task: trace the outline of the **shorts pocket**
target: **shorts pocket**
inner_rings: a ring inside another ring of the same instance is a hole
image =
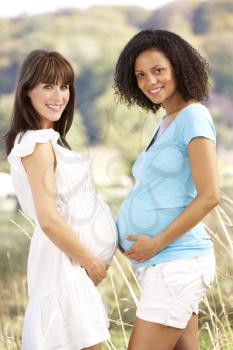
[[[144,266],[146,267],[142,266],[144,267],[140,267],[135,270],[135,275],[141,287],[142,287],[142,286],[144,279],[146,270],[151,266]]]
[[[205,287],[208,288],[210,288],[212,285],[214,281],[215,273],[215,267],[213,266],[208,267],[210,268],[205,269],[205,270],[202,275],[203,282]]]
[[[214,281],[216,265],[216,262],[214,254],[209,254],[211,255],[200,257],[199,260],[199,268],[201,272],[202,280],[203,284],[205,288],[210,288],[212,285]]]
[[[186,289],[192,289],[194,280],[193,271],[195,267],[195,260],[187,259],[186,262],[179,260],[167,263],[162,265],[160,269],[161,275],[164,285],[168,291],[172,296],[181,296],[188,291]]]

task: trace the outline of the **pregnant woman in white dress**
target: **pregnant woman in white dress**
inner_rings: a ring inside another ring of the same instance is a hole
[[[10,127],[5,136],[7,153],[11,168],[11,173],[16,193],[22,209],[36,224],[30,247],[28,262],[28,290],[29,300],[24,321],[22,350],[73,350],[88,349],[99,350],[103,341],[109,338],[108,321],[104,305],[96,287],[106,275],[107,270],[117,245],[117,233],[110,209],[98,196],[92,184],[90,176],[90,161],[70,149],[65,137],[72,123],[74,110],[74,73],[70,64],[63,56],[56,52],[41,50],[35,50],[26,57],[19,72],[11,123]]]

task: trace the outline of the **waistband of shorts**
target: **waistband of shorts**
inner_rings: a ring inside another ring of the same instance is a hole
[[[135,271],[140,271],[145,270],[150,267],[153,266],[162,266],[166,264],[171,263],[181,262],[186,263],[190,261],[196,261],[196,262],[201,264],[206,262],[210,262],[214,264],[215,264],[215,260],[216,262],[214,251],[211,251],[213,252],[207,254],[193,257],[188,257],[177,259],[167,261],[155,264],[148,265],[136,267]]]

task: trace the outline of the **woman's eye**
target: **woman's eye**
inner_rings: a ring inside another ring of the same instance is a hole
[[[156,74],[160,74],[163,70],[163,68],[158,68],[153,72]]]
[[[62,85],[61,88],[61,90],[65,90],[69,89],[69,85]]]
[[[139,79],[143,77],[143,73],[138,73],[137,75],[136,73],[136,78],[140,78]]]
[[[49,89],[53,86],[50,84],[45,84],[44,87],[45,89]]]

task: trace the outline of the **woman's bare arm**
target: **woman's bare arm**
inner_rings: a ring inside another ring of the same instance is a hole
[[[95,284],[98,284],[106,275],[106,263],[95,257],[94,257],[84,245],[80,241],[58,212],[56,202],[56,186],[54,173],[55,163],[56,160],[53,151],[51,142],[37,144],[33,153],[27,156],[22,158],[22,163],[27,173],[34,201],[37,217],[41,228],[51,241],[75,262],[78,263],[85,268],[88,274]]]
[[[126,252],[127,256],[138,261],[143,261],[149,258],[196,225],[219,203],[219,181],[218,176],[215,145],[213,141],[203,137],[199,137],[192,139],[188,146],[188,153],[193,180],[197,190],[197,195],[172,223],[162,231],[159,235],[152,238],[144,235],[135,236],[128,236],[126,239],[136,241],[132,247]]]

